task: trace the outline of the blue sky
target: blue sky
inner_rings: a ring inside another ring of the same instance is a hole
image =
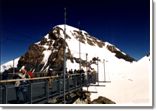
[[[0,0],[0,33],[1,39],[0,44],[1,42],[1,63],[8,61],[24,54],[27,50],[30,45],[38,41],[48,32],[56,25],[64,23],[64,7],[67,7],[67,24],[77,27],[78,20],[81,22],[80,28],[87,31],[90,34],[104,41],[107,41],[115,45],[123,51],[138,60],[144,56],[149,52],[150,42],[150,30],[149,32],[150,27],[149,20],[150,22],[149,11],[150,7],[149,6],[149,0],[89,0],[43,0]]]

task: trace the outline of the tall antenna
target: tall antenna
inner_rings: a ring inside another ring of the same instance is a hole
[[[64,76],[63,80],[64,78],[63,83],[64,87],[63,91],[64,95],[64,104],[66,104],[65,97],[65,81],[66,67],[66,44],[63,45],[65,45],[64,48],[64,63],[63,76]],[[66,43],[66,8],[64,8],[64,39]]]
[[[79,70],[81,70],[81,49],[80,38],[81,34],[80,25],[80,21],[78,21],[78,26],[80,35],[79,36],[79,61],[80,59],[79,64]]]

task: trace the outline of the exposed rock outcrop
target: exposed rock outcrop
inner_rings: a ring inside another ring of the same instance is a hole
[[[99,98],[93,100],[91,103],[92,104],[117,104],[115,102],[105,97],[101,96],[97,97]]]
[[[121,52],[122,51],[117,50],[115,46],[107,45],[108,50],[109,50],[117,55],[115,55],[115,56],[120,59],[123,59],[127,61],[131,62],[135,61],[135,59],[126,54],[126,55]]]
[[[74,103],[75,104],[117,104],[115,102],[105,97],[101,96],[99,96],[96,100],[95,98],[92,102],[90,98],[91,94],[91,93],[87,91],[82,91],[84,92],[77,92],[78,98]]]

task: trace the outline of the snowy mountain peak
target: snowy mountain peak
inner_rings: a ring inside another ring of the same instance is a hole
[[[52,29],[55,29],[57,27],[62,28],[60,29],[64,30],[64,25],[66,28],[67,34],[68,32],[81,31],[82,33],[86,33],[89,34],[85,31],[80,29],[66,24],[67,25],[61,24],[63,25],[57,25]]]
[[[22,56],[20,58],[18,62],[17,67],[20,67],[25,66],[28,70],[37,71],[35,72],[43,71],[47,71],[51,68],[57,71],[62,71],[63,67],[63,53],[65,48],[66,48],[67,68],[68,70],[73,69],[79,69],[79,63],[81,64],[81,68],[85,69],[86,66],[88,66],[90,71],[91,70],[96,69],[96,58],[100,61],[98,62],[102,62],[105,60],[104,59],[114,63],[126,63],[134,61],[134,59],[129,56],[113,45],[107,42],[104,42],[92,36],[85,31],[79,29],[68,25],[66,25],[65,38],[64,40],[64,24],[62,25],[58,25],[54,27],[53,28],[50,32],[41,39],[41,41],[37,42],[29,47],[27,52]],[[80,50],[80,54],[79,56],[79,51]],[[79,49],[79,45],[80,45],[80,49]]]
[[[53,29],[57,27],[58,27],[64,30],[64,25],[66,28],[66,30],[75,31],[73,30],[79,31],[79,29],[72,26],[65,24],[67,25],[62,24],[60,25],[56,25]]]

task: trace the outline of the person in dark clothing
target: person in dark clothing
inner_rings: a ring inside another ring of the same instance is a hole
[[[75,68],[74,73],[75,74],[77,74],[77,70]]]
[[[73,74],[75,72],[72,70],[73,69],[69,70],[69,74]]]
[[[84,74],[86,72],[82,69],[81,68],[80,73]]]
[[[53,76],[53,69],[51,67],[48,71],[48,76]]]
[[[92,79],[91,71],[89,69],[87,72],[87,79],[88,83],[91,83]]]
[[[48,71],[48,76],[53,76],[54,76],[54,72],[52,68],[51,67]],[[50,77],[48,80],[48,86],[51,90],[52,88],[52,78]]]
[[[16,81],[15,85],[16,89],[15,87],[16,93],[17,104],[18,103],[20,103],[20,93],[22,93],[24,101],[24,103],[28,101],[28,88],[27,84],[28,86],[28,81],[24,80],[20,80],[22,81]],[[15,75],[14,78],[15,79],[25,79],[29,78],[29,77],[28,73],[27,75],[25,71],[21,71],[21,72]]]
[[[16,97],[17,103],[20,103],[20,97],[19,96],[21,95],[19,95],[21,91],[20,85],[20,81],[16,81],[15,84]],[[21,79],[21,77],[17,74],[16,73],[13,77],[13,79]]]
[[[2,80],[7,80],[9,75],[8,73],[9,73],[6,69],[2,74]]]

